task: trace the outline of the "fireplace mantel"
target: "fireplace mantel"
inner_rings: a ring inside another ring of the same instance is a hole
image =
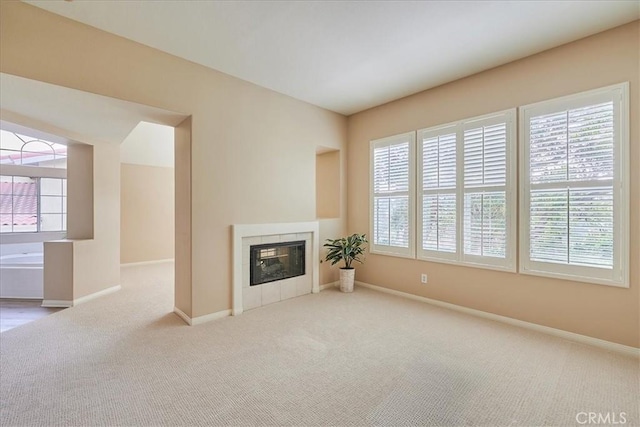
[[[301,233],[311,233],[311,239],[310,245],[312,250],[306,255],[311,257],[311,270],[307,273],[311,274],[312,288],[312,293],[319,293],[319,226],[317,221],[312,222],[284,223],[258,224],[236,224],[232,226],[233,240],[233,256],[232,260],[233,266],[232,286],[233,292],[232,315],[239,315],[244,311],[243,302],[243,239],[248,238]]]

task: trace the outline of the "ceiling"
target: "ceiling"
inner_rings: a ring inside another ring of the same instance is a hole
[[[99,143],[120,144],[141,121],[174,126],[184,120],[185,116],[160,109],[77,90],[6,74],[0,72],[0,85],[2,121],[0,127],[30,136],[64,144],[76,141],[80,141],[95,144]],[[40,129],[39,133],[33,129]]]
[[[640,18],[640,1],[525,1],[314,1],[108,1],[98,0],[66,1],[38,0],[27,3],[158,49],[307,102],[347,115],[482,71],[563,44],[627,23]]]

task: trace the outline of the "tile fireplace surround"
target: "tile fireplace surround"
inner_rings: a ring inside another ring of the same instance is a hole
[[[232,226],[233,240],[233,298],[232,315],[240,315],[243,311],[305,294],[319,292],[319,259],[318,222],[255,224],[237,224]],[[267,243],[277,243],[304,239],[306,248],[305,253],[306,270],[305,275],[249,287],[249,246]]]

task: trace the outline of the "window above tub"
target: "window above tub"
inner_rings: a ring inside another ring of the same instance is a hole
[[[67,184],[66,176],[67,156],[67,146],[5,130],[0,130],[0,232],[3,236],[3,243],[13,236],[22,242],[24,235],[38,234],[37,240],[63,238],[66,230]]]

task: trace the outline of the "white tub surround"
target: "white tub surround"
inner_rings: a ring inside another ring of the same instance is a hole
[[[0,286],[0,298],[33,299],[43,299],[43,256],[41,243],[30,244],[18,244],[0,245]],[[40,251],[38,252],[27,252],[29,251]]]
[[[22,265],[16,264],[10,265],[0,265],[0,298],[35,299],[43,299],[43,269],[42,264],[35,266],[26,264]]]
[[[232,226],[233,240],[233,254],[232,258],[233,268],[232,286],[233,296],[232,315],[238,315],[246,310],[281,301],[286,299],[320,291],[319,282],[319,226],[317,221],[311,222],[260,224],[237,224]],[[254,286],[249,286],[250,267],[249,256],[250,245],[285,242],[305,240],[305,274],[300,276]]]

